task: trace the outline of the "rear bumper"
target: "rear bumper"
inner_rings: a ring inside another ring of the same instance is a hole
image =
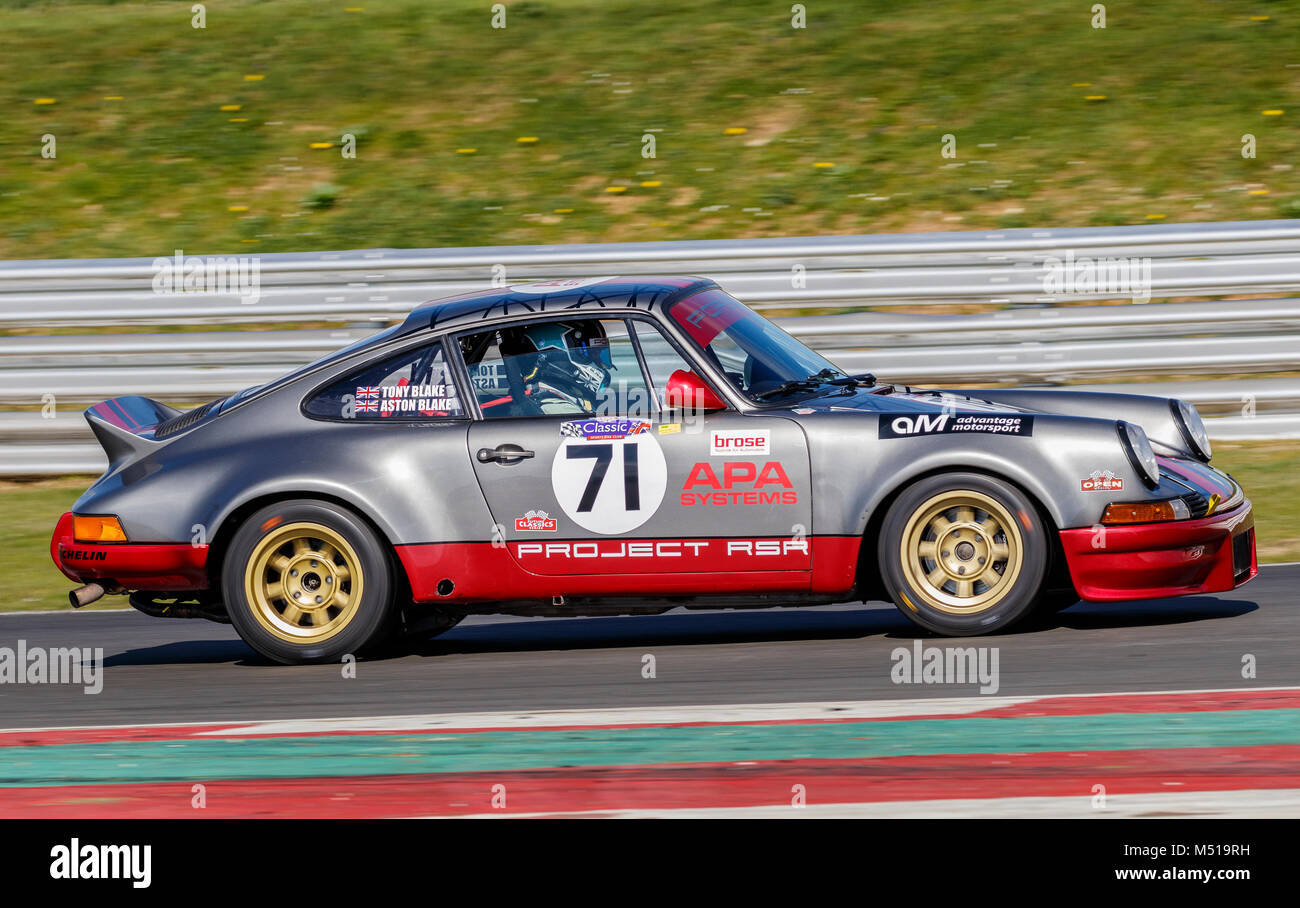
[[[1157,598],[1228,591],[1248,581],[1258,573],[1251,502],[1247,500],[1233,510],[1201,519],[1152,524],[1069,529],[1059,532],[1070,575],[1081,599],[1092,601],[1114,601]]]
[[[133,543],[93,544],[74,542],[71,512],[67,512],[57,522],[50,546],[51,557],[64,575],[79,583],[110,581],[128,590],[180,591],[206,589],[209,585],[206,569],[208,545],[197,546],[186,543]]]

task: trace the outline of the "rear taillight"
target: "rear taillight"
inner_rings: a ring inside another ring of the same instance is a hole
[[[73,534],[75,542],[86,543],[105,543],[126,542],[127,538],[116,516],[94,515],[73,515]]]

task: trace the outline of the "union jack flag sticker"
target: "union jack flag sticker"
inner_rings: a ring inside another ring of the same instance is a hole
[[[355,404],[355,408],[356,412],[378,412],[379,408],[379,404],[377,400],[364,400],[358,399]]]
[[[356,392],[356,397],[358,401],[365,400],[377,400],[380,396],[381,391],[380,387],[374,386],[368,386],[366,387],[357,387]]]

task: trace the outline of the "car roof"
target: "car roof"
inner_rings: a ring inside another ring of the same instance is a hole
[[[403,322],[400,334],[407,334],[418,330],[463,328],[481,321],[498,317],[576,311],[587,313],[604,309],[625,308],[652,310],[703,290],[718,286],[712,280],[689,276],[636,276],[587,279],[563,279],[534,282],[478,291],[428,303],[414,309]]]

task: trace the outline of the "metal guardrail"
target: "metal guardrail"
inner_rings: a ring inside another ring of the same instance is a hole
[[[973,385],[1006,382],[1073,383],[1142,376],[1135,390],[1188,397],[1206,410],[1212,434],[1225,438],[1300,437],[1300,378],[1269,376],[1300,371],[1300,298],[1300,236],[1300,220],[1235,223],[902,235],[291,254],[258,256],[259,299],[248,304],[232,293],[154,293],[155,259],[0,262],[0,405],[0,475],[94,471],[103,461],[79,414],[60,410],[53,420],[31,412],[51,396],[61,407],[132,393],[181,402],[209,399],[264,382],[401,318],[419,302],[508,282],[605,274],[695,273],[711,276],[739,298],[774,315],[785,328],[848,369],[869,370],[892,381]],[[1051,269],[1091,262],[1103,277],[1107,260],[1140,263],[1153,303],[1132,302],[1133,292],[1075,284],[1067,292],[1045,280]],[[1239,380],[1168,384],[1169,376],[1240,375]],[[191,330],[137,330],[176,324]]]

